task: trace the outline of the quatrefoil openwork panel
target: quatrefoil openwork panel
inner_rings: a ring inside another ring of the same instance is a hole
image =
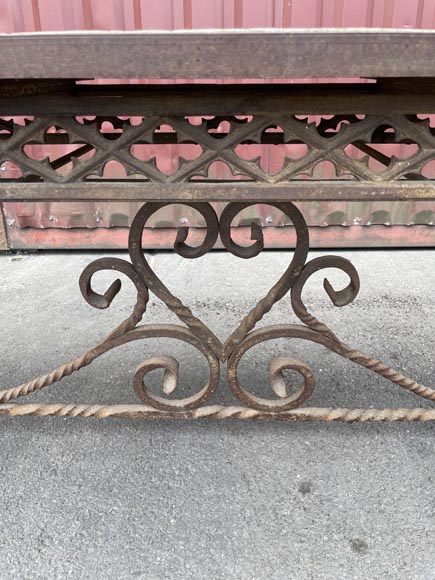
[[[85,300],[97,309],[107,309],[121,290],[121,281],[117,278],[102,294],[93,288],[94,275],[101,271],[117,272],[128,278],[136,289],[137,298],[129,316],[99,343],[83,354],[47,374],[19,386],[0,391],[0,416],[39,415],[152,418],[222,418],[345,421],[382,421],[435,420],[435,408],[361,409],[309,407],[309,402],[316,388],[316,373],[309,363],[295,356],[292,347],[296,340],[320,346],[347,361],[363,367],[375,374],[425,401],[435,402],[435,390],[420,384],[384,363],[341,341],[333,329],[311,312],[303,297],[303,291],[307,282],[316,273],[325,271],[323,287],[333,307],[344,307],[354,301],[358,294],[360,285],[358,273],[349,260],[336,256],[308,257],[309,241],[307,224],[297,207],[289,202],[270,203],[293,224],[296,232],[296,243],[289,256],[288,265],[277,280],[271,280],[269,289],[244,316],[222,342],[205,321],[177,296],[155,272],[142,247],[143,230],[154,214],[170,203],[148,202],[138,212],[131,227],[128,246],[130,260],[110,257],[98,259],[87,266],[80,277],[80,289]],[[14,401],[51,385],[86,366],[105,353],[120,346],[139,341],[146,343],[153,338],[179,341],[197,350],[207,363],[208,375],[204,383],[190,385],[187,394],[180,384],[179,361],[168,352],[143,360],[134,372],[132,387],[137,397],[137,404],[116,403],[111,405],[46,403],[37,402],[19,403]],[[191,246],[188,227],[178,228],[174,243],[174,251],[186,260],[194,260],[203,256],[213,248],[219,238],[226,251],[241,259],[251,259],[261,253],[264,247],[263,230],[254,219],[251,224],[251,239],[249,245],[241,245],[233,239],[232,224],[239,214],[254,204],[238,202],[227,204],[219,216],[207,202],[184,202],[191,210],[200,214],[205,224],[205,236],[198,246]],[[286,356],[273,356],[269,362],[269,378],[260,393],[240,377],[239,367],[247,352],[258,345],[265,346],[276,339],[285,339],[287,345]],[[179,318],[179,324],[146,324],[146,317],[151,293]],[[297,318],[298,323],[283,322],[276,325],[259,325],[264,317],[280,300],[285,300]],[[221,386],[220,378],[224,370],[226,375],[226,383],[235,400],[233,405],[212,404]],[[340,271],[347,279],[346,286],[338,288],[331,283],[326,272],[332,269]],[[149,386],[150,373],[157,370],[163,371],[161,386],[157,391]],[[295,386],[287,377],[288,370],[299,375],[299,384]]]
[[[354,180],[371,182],[435,178],[435,135],[429,119],[421,115],[344,115],[324,116],[282,115],[185,117],[181,116],[155,117],[114,117],[38,116],[23,118],[0,118],[0,163],[2,167],[2,178],[17,181],[70,182],[88,180],[140,180],[145,182],[168,183],[199,181],[252,181],[270,183],[283,183],[294,180]]]

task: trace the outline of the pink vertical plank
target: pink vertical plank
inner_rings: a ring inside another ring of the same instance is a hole
[[[85,28],[84,24],[84,20],[83,3],[78,0],[74,0],[74,2],[72,2],[74,22],[75,28],[77,30],[82,30]]]
[[[321,26],[328,28],[338,27],[342,27],[342,4],[343,0],[323,0],[322,13],[322,22]]]
[[[111,30],[116,29],[115,25],[114,18],[113,6],[111,1],[103,0],[92,0],[89,4],[92,23],[92,28],[99,30]]]
[[[11,11],[13,31],[16,32],[22,32],[26,31],[23,7],[21,0],[10,0],[10,9]]]
[[[386,28],[390,28],[394,27],[395,0],[384,0],[384,5],[382,19],[382,26]]]
[[[417,28],[422,28],[422,24],[424,7],[424,0],[418,0],[417,10],[415,26]]]
[[[50,30],[55,31],[59,31],[64,29],[64,24],[62,10],[62,3],[53,2],[50,0],[39,0],[39,9],[41,24],[41,30],[45,31]]]
[[[35,25],[33,17],[32,4],[32,0],[11,0],[11,4],[15,5],[16,4],[21,4],[23,14],[24,22],[24,32],[31,32],[35,31]]]
[[[368,9],[369,7],[369,3],[367,0],[358,2],[354,2],[354,0],[344,0],[343,5],[343,11],[342,26],[347,27],[370,26],[370,24],[367,20]]]
[[[374,10],[375,0],[367,0],[366,11],[365,19],[364,22],[365,22],[367,27],[371,27],[373,26],[374,18]]]
[[[91,0],[82,0],[83,18],[83,25],[85,30],[89,30],[94,28],[93,16],[92,11],[92,7]]]
[[[243,28],[243,0],[234,0],[234,28]]]
[[[124,7],[124,0],[112,0],[113,6],[112,5],[113,13],[113,21],[115,30],[126,30],[125,14]]]
[[[371,26],[377,28],[381,28],[385,27],[384,20],[383,21],[384,13],[384,8],[385,0],[374,0],[373,5],[372,18],[372,22]]]
[[[126,30],[142,30],[142,15],[141,0],[132,0],[132,4],[125,7],[126,19]]]
[[[217,0],[212,3],[201,0],[191,0],[192,28],[196,29],[207,28],[205,29],[218,28],[224,28],[224,4],[223,0]]]
[[[316,18],[315,27],[321,28],[324,27],[323,17],[324,9],[324,0],[317,0],[316,11]]]
[[[192,0],[183,0],[183,24],[182,28],[187,29],[192,29],[193,27],[192,12]]]
[[[435,28],[435,7],[434,10],[432,14],[431,28]]]
[[[284,28],[288,28],[292,27],[293,23],[292,18],[293,14],[292,13],[292,4],[291,0],[283,0],[281,10],[281,26]]]
[[[176,29],[185,29],[185,23],[184,0],[172,0],[172,8],[173,20],[171,28]]]
[[[128,31],[132,31],[136,30],[134,17],[133,6],[128,6],[130,7],[124,7],[124,29],[122,30]]]
[[[31,0],[32,8],[32,13],[34,24],[34,31],[40,31],[42,30],[40,13],[39,2],[38,0]]]
[[[235,4],[234,0],[223,0],[223,28],[236,28],[235,19]]]
[[[392,26],[395,28],[415,28],[417,23],[417,17],[420,10],[421,12],[421,2],[417,0],[412,1],[414,2],[409,2],[409,0],[395,0],[393,10],[393,17]]]
[[[0,0],[0,33],[9,33],[14,31],[14,20],[13,15],[11,9],[10,0]]]
[[[424,0],[423,5],[421,23],[421,28],[426,29],[433,28],[433,18],[435,11],[435,0]]]
[[[158,3],[154,2],[151,3],[146,0],[142,0],[141,5],[141,30],[170,30],[174,28],[173,5],[172,0],[160,0]]]
[[[318,6],[318,0],[305,0],[301,2],[297,1],[291,3],[291,26],[295,28],[305,28],[316,27],[317,25],[316,19]]]
[[[64,30],[75,30],[80,28],[80,26],[77,26],[74,11],[74,6],[75,2],[62,2],[61,5],[62,18],[62,22]]]
[[[271,11],[269,6],[267,0],[245,0],[243,3],[243,28],[258,28],[273,27],[273,23],[271,20]]]

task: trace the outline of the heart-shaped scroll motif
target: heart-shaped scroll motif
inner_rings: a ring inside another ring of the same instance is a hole
[[[279,279],[242,320],[224,343],[178,298],[172,294],[162,281],[155,273],[146,259],[142,246],[142,236],[144,227],[149,218],[158,210],[173,203],[148,202],[138,212],[131,226],[129,240],[129,250],[133,267],[145,286],[164,302],[193,333],[203,340],[221,361],[225,362],[233,351],[271,308],[278,301],[289,291],[302,270],[307,257],[309,243],[307,226],[299,210],[291,202],[270,204],[288,216],[295,227],[297,238],[296,246],[292,260],[284,273]],[[207,232],[204,240],[200,246],[192,247],[185,243],[188,233],[188,227],[179,228],[174,245],[175,251],[183,257],[191,259],[200,257],[212,249],[219,235],[225,248],[234,255],[243,258],[253,258],[262,251],[264,244],[262,229],[258,224],[253,223],[251,227],[251,239],[255,242],[249,247],[237,245],[231,237],[231,223],[239,212],[256,203],[231,203],[227,205],[219,220],[210,203],[183,203],[183,204],[196,210],[202,215],[206,223]]]

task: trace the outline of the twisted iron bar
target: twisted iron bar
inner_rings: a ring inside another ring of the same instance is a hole
[[[85,268],[80,278],[79,284],[83,296],[88,303],[96,308],[103,309],[108,308],[114,298],[119,292],[121,288],[121,282],[118,278],[104,294],[100,295],[92,290],[91,280],[94,274],[99,271],[106,270],[117,271],[124,274],[132,280],[137,289],[137,300],[131,315],[116,328],[103,340],[94,347],[77,357],[46,374],[40,376],[33,380],[12,388],[0,391],[0,403],[4,403],[32,393],[56,382],[89,365],[97,358],[107,351],[107,347],[111,339],[123,335],[133,328],[140,322],[145,311],[149,298],[148,290],[140,284],[139,280],[131,265],[126,261],[116,258],[104,258],[96,260]]]
[[[157,211],[170,203],[148,202],[140,209],[133,222],[129,238],[130,262],[116,258],[104,258],[96,260],[85,268],[79,282],[82,295],[92,307],[107,309],[121,289],[121,281],[117,278],[102,295],[92,289],[92,279],[97,272],[105,270],[120,272],[132,281],[137,291],[137,299],[131,314],[99,343],[86,352],[49,373],[16,387],[0,391],[0,415],[10,416],[37,415],[96,417],[189,418],[229,418],[254,419],[346,421],[420,421],[435,420],[435,409],[359,409],[297,408],[311,396],[315,385],[314,371],[305,362],[289,357],[275,357],[269,363],[269,383],[275,399],[255,395],[238,380],[238,368],[243,355],[255,345],[279,338],[298,338],[319,344],[341,356],[380,375],[389,381],[425,399],[435,401],[435,390],[420,384],[385,364],[341,342],[332,330],[308,311],[302,299],[302,292],[309,278],[316,272],[333,267],[347,274],[349,282],[345,288],[337,291],[325,277],[324,289],[334,305],[340,307],[351,303],[359,292],[359,277],[352,264],[342,257],[326,256],[307,261],[309,243],[307,226],[298,209],[291,203],[275,203],[271,204],[287,215],[295,227],[297,240],[293,257],[284,273],[243,319],[224,343],[178,298],[162,282],[146,259],[142,245],[142,232],[149,218]],[[180,399],[173,397],[179,382],[179,363],[172,357],[163,355],[143,361],[134,372],[133,387],[143,405],[17,404],[9,402],[44,388],[81,369],[109,350],[133,341],[159,337],[175,338],[191,345],[202,353],[209,365],[209,377],[204,385],[192,395]],[[251,246],[241,246],[232,239],[231,225],[237,214],[254,203],[228,203],[219,219],[210,203],[183,203],[202,214],[206,227],[206,237],[198,247],[187,244],[189,228],[179,228],[173,249],[184,258],[193,259],[205,255],[214,245],[219,235],[226,250],[240,258],[249,259],[259,254],[264,248],[263,230],[255,222],[251,226]],[[139,325],[148,305],[150,291],[165,303],[184,325]],[[255,329],[256,325],[273,306],[290,293],[292,309],[303,324],[284,324]],[[233,393],[246,407],[207,405],[219,385],[220,363],[227,362],[227,380]],[[163,369],[162,397],[146,387],[146,376],[155,369]],[[284,375],[286,369],[295,370],[302,378],[302,383],[295,392],[289,394]]]
[[[314,330],[340,344],[341,350],[340,354],[346,358],[378,374],[393,383],[428,400],[435,401],[435,390],[420,384],[387,365],[381,361],[340,342],[333,332],[323,323],[318,321],[314,316],[309,313],[302,300],[302,291],[306,282],[313,273],[331,267],[339,268],[349,276],[350,282],[346,288],[337,292],[332,287],[328,279],[324,279],[324,288],[334,305],[341,307],[351,303],[359,292],[359,276],[351,263],[343,258],[331,256],[325,256],[313,260],[307,264],[291,291],[291,298],[293,310],[302,322]]]
[[[65,404],[61,403],[55,404],[9,404],[0,405],[0,416],[16,417],[25,416],[45,417],[49,416],[93,418],[101,419],[111,417],[115,418],[148,419],[241,419],[272,420],[288,422],[301,421],[348,422],[400,422],[435,421],[435,409],[416,408],[378,409],[356,409],[311,407],[299,408],[284,412],[276,412],[262,411],[245,407],[215,405],[202,407],[188,411],[165,412],[143,405],[119,405]]]

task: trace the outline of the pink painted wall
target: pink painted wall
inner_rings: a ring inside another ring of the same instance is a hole
[[[169,29],[196,28],[307,27],[334,27],[433,28],[435,24],[435,0],[0,0],[0,32],[11,32],[95,29],[100,30]]]

